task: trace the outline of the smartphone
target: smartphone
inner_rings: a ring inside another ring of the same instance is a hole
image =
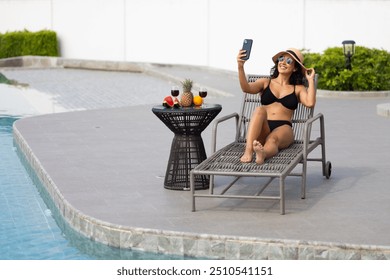
[[[251,39],[244,39],[243,44],[242,50],[246,50],[246,56],[241,59],[245,60],[248,60],[250,56],[253,40]]]

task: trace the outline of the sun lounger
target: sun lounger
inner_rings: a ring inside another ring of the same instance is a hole
[[[279,200],[281,214],[285,214],[285,179],[289,176],[297,176],[301,177],[301,198],[305,198],[306,192],[306,178],[308,161],[318,161],[322,163],[322,175],[329,179],[331,173],[331,163],[326,161],[325,154],[325,137],[324,118],[323,114],[319,113],[313,117],[314,108],[308,108],[300,103],[294,113],[293,118],[293,129],[295,137],[293,144],[287,148],[282,150],[275,156],[266,160],[264,164],[260,165],[256,164],[254,160],[250,163],[243,163],[239,160],[243,154],[245,148],[247,128],[253,111],[256,107],[261,106],[259,94],[250,94],[244,93],[240,114],[234,113],[216,120],[214,123],[212,139],[212,155],[193,169],[190,174],[190,181],[192,200],[192,211],[196,211],[195,204],[195,200],[199,198],[222,198],[272,200]],[[232,119],[236,119],[236,134],[235,141],[216,151],[217,135],[217,129],[219,124]],[[234,188],[238,180],[243,177],[265,177],[269,178],[264,185],[260,186],[257,191],[252,194],[248,194],[246,190],[240,190],[240,186]],[[208,191],[195,191],[195,176],[210,175],[210,185]],[[231,183],[224,186],[220,186],[216,187],[214,181],[216,176],[225,176],[234,177]],[[278,179],[279,183],[279,190],[277,195],[265,193],[265,190],[271,187],[274,179]],[[309,154],[318,147],[322,148],[319,152],[322,156],[319,158],[309,158]],[[250,75],[247,81],[252,82],[261,77],[270,77],[266,76]],[[315,139],[311,139],[312,135],[312,131],[314,127],[319,129],[316,134],[320,134]],[[318,76],[316,75],[315,85],[317,85]],[[301,168],[296,167],[301,164]],[[297,173],[296,169],[300,169]]]

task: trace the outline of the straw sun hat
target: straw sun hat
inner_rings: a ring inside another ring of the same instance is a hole
[[[285,51],[278,52],[277,54],[272,57],[273,62],[276,63],[277,63],[279,57],[285,54],[289,54],[297,63],[301,65],[303,69],[301,70],[307,70],[303,63],[304,62],[304,58],[300,51],[298,49],[294,48],[290,48]]]

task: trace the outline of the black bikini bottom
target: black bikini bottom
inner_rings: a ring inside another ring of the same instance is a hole
[[[292,127],[292,123],[290,121],[282,120],[268,120],[268,124],[271,131],[271,132],[275,129],[283,125],[288,125]]]

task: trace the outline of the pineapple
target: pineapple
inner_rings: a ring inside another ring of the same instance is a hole
[[[181,105],[184,107],[188,107],[192,105],[193,99],[193,95],[191,91],[193,85],[193,81],[189,79],[185,79],[185,80],[181,82],[183,87],[183,93],[181,97]]]

